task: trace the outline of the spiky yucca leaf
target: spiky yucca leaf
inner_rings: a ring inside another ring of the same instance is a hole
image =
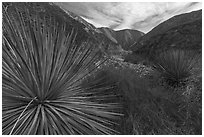
[[[100,100],[106,100],[101,93],[107,93],[108,89],[112,89],[111,85],[106,84],[106,87],[98,88],[93,86],[83,87],[81,86],[81,82],[94,72],[105,60],[101,58],[101,54],[96,46],[90,43],[84,43],[81,45],[77,45],[74,43],[76,35],[74,30],[68,34],[66,32],[66,23],[60,23],[56,21],[54,17],[49,16],[48,19],[39,15],[37,12],[31,13],[26,3],[24,8],[19,10],[19,8],[14,6],[14,10],[8,14],[4,8],[3,13],[3,42],[2,47],[3,51],[2,60],[3,79],[2,88],[3,95],[2,100],[3,117],[2,122],[2,130],[3,134],[114,134],[117,132],[111,128],[115,124],[114,120],[121,114],[116,111],[119,107],[119,104],[113,102],[105,103]]]
[[[193,75],[193,71],[194,71],[198,62],[199,56],[189,51],[182,50],[176,49],[171,49],[173,50],[169,50],[162,53],[158,56],[156,58],[154,61],[154,64],[156,68],[159,72],[161,72],[162,77],[164,78],[166,82],[172,86],[178,86],[185,80]]]

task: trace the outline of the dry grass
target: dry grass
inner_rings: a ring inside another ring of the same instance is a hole
[[[201,87],[198,83],[202,84],[199,80],[195,82],[187,83],[187,86],[180,88],[167,88],[159,85],[160,77],[159,72],[150,70],[146,75],[141,75],[141,72],[134,68],[138,65],[134,65],[134,67],[130,67],[127,63],[124,64],[120,62],[118,63],[112,61],[102,69],[111,80],[115,81],[119,88],[119,93],[122,97],[121,103],[123,103],[125,108],[123,109],[124,116],[121,122],[120,130],[122,134],[175,134],[201,134],[201,107]]]

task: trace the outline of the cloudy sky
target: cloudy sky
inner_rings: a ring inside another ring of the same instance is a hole
[[[197,2],[162,2],[126,2],[128,3],[122,2],[69,2],[63,3],[56,3],[63,8],[63,9],[68,10],[80,16],[88,22],[92,24],[96,27],[108,27],[115,30],[128,29],[134,29],[139,30],[145,33],[146,33],[156,26],[160,23],[176,15],[196,10],[202,9],[202,4]]]

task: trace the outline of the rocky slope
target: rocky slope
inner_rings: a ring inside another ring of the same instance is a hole
[[[75,26],[79,29],[77,30],[83,31],[85,30],[88,35],[97,42],[98,45],[101,45],[102,50],[107,54],[114,57],[119,58],[124,58],[125,54],[126,56],[126,51],[127,47],[129,48],[131,44],[133,44],[136,40],[137,39],[143,35],[143,33],[138,31],[132,30],[124,31],[116,32],[115,31],[110,29],[111,28],[95,28],[94,26],[75,14],[71,12],[66,9],[61,8],[69,17],[70,20],[74,20],[83,25],[83,27],[78,27],[77,25]],[[56,5],[60,7],[60,5],[63,3],[55,3]],[[87,37],[85,33],[84,37]],[[122,43],[123,39],[125,41]],[[121,37],[122,37],[122,41],[121,42]],[[121,34],[124,33],[125,32],[125,34]],[[126,43],[128,44],[123,44]],[[120,40],[118,40],[119,38]]]
[[[94,44],[100,46],[98,47],[102,49],[102,51],[108,52],[108,50],[110,47],[111,46],[115,46],[119,45],[115,43],[108,38],[103,34],[96,29],[93,25],[87,22],[79,16],[71,12],[66,10],[66,11],[61,8],[59,7],[61,6],[54,4],[56,3],[37,3],[33,2],[35,3],[3,3],[5,6],[8,13],[10,13],[14,11],[14,5],[18,5],[17,7],[23,11],[23,6],[24,8],[25,4],[30,7],[31,11],[34,13],[36,12],[41,15],[45,15],[48,20],[49,18],[49,16],[53,16],[56,18],[56,22],[60,24],[62,24],[62,21],[65,25],[66,23],[66,32],[69,33],[74,29],[77,34],[76,33],[76,38],[75,42],[78,44],[87,41],[94,43]],[[35,15],[31,13],[31,19],[33,15],[34,16]],[[25,18],[24,18],[26,20],[30,20]]]
[[[133,52],[133,54],[129,56],[126,60],[129,61],[136,57],[134,56],[140,54],[146,56],[154,55],[163,50],[165,50],[171,48],[187,49],[196,51],[197,52],[201,52],[202,48],[202,10],[198,10],[200,11],[194,11],[190,13],[187,13],[175,16],[157,26],[148,33],[140,38],[137,43],[133,44],[131,48]]]
[[[25,5],[23,4],[27,4],[30,7],[31,11],[36,12],[41,15],[46,15],[46,16],[48,20],[50,15],[55,17],[57,22],[61,25],[62,22],[66,24],[66,29],[67,33],[72,33],[70,32],[74,29],[77,33],[75,43],[79,44],[86,41],[88,41],[95,44],[93,45],[98,45],[102,52],[106,53],[106,55],[109,55],[120,59],[124,57],[126,53],[126,51],[122,48],[124,47],[128,47],[135,42],[135,40],[139,38],[143,33],[133,30],[128,30],[120,31],[116,32],[110,29],[107,29],[108,31],[105,29],[98,29],[94,27],[94,26],[83,19],[79,16],[71,12],[60,7],[61,6],[57,3],[4,3],[4,4],[6,8],[7,12],[12,12],[14,9],[12,5],[17,4],[20,9],[24,7]],[[31,17],[33,16],[32,14]],[[116,38],[117,40],[114,39]]]
[[[69,21],[69,24],[73,24],[72,28],[73,27],[77,28],[77,29],[82,36],[79,38],[77,38],[77,40],[82,41],[88,39],[97,44],[102,50],[104,52],[108,55],[120,59],[125,57],[126,52],[122,47],[117,41],[114,37],[115,37],[114,31],[110,29],[100,29],[96,28],[91,24],[86,21],[79,16],[71,12],[66,9],[61,8],[59,3],[53,3],[55,4],[55,8],[58,8],[58,10],[63,10],[60,12],[64,11],[63,15],[65,13]],[[119,37],[118,34],[116,34],[117,38]],[[132,45],[135,41],[131,43]],[[135,40],[135,37],[134,38]]]

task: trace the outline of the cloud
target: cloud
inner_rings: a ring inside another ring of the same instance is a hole
[[[156,26],[160,23],[176,15],[188,12],[195,10],[202,9],[202,4],[197,2],[176,2],[178,3],[172,2],[143,2],[145,3],[139,2],[84,2],[67,2],[65,3],[55,3],[58,5],[62,7],[63,9],[68,10],[80,16],[87,21],[92,24],[96,27],[109,27],[115,30],[126,29],[134,29],[139,30],[146,33]]]

